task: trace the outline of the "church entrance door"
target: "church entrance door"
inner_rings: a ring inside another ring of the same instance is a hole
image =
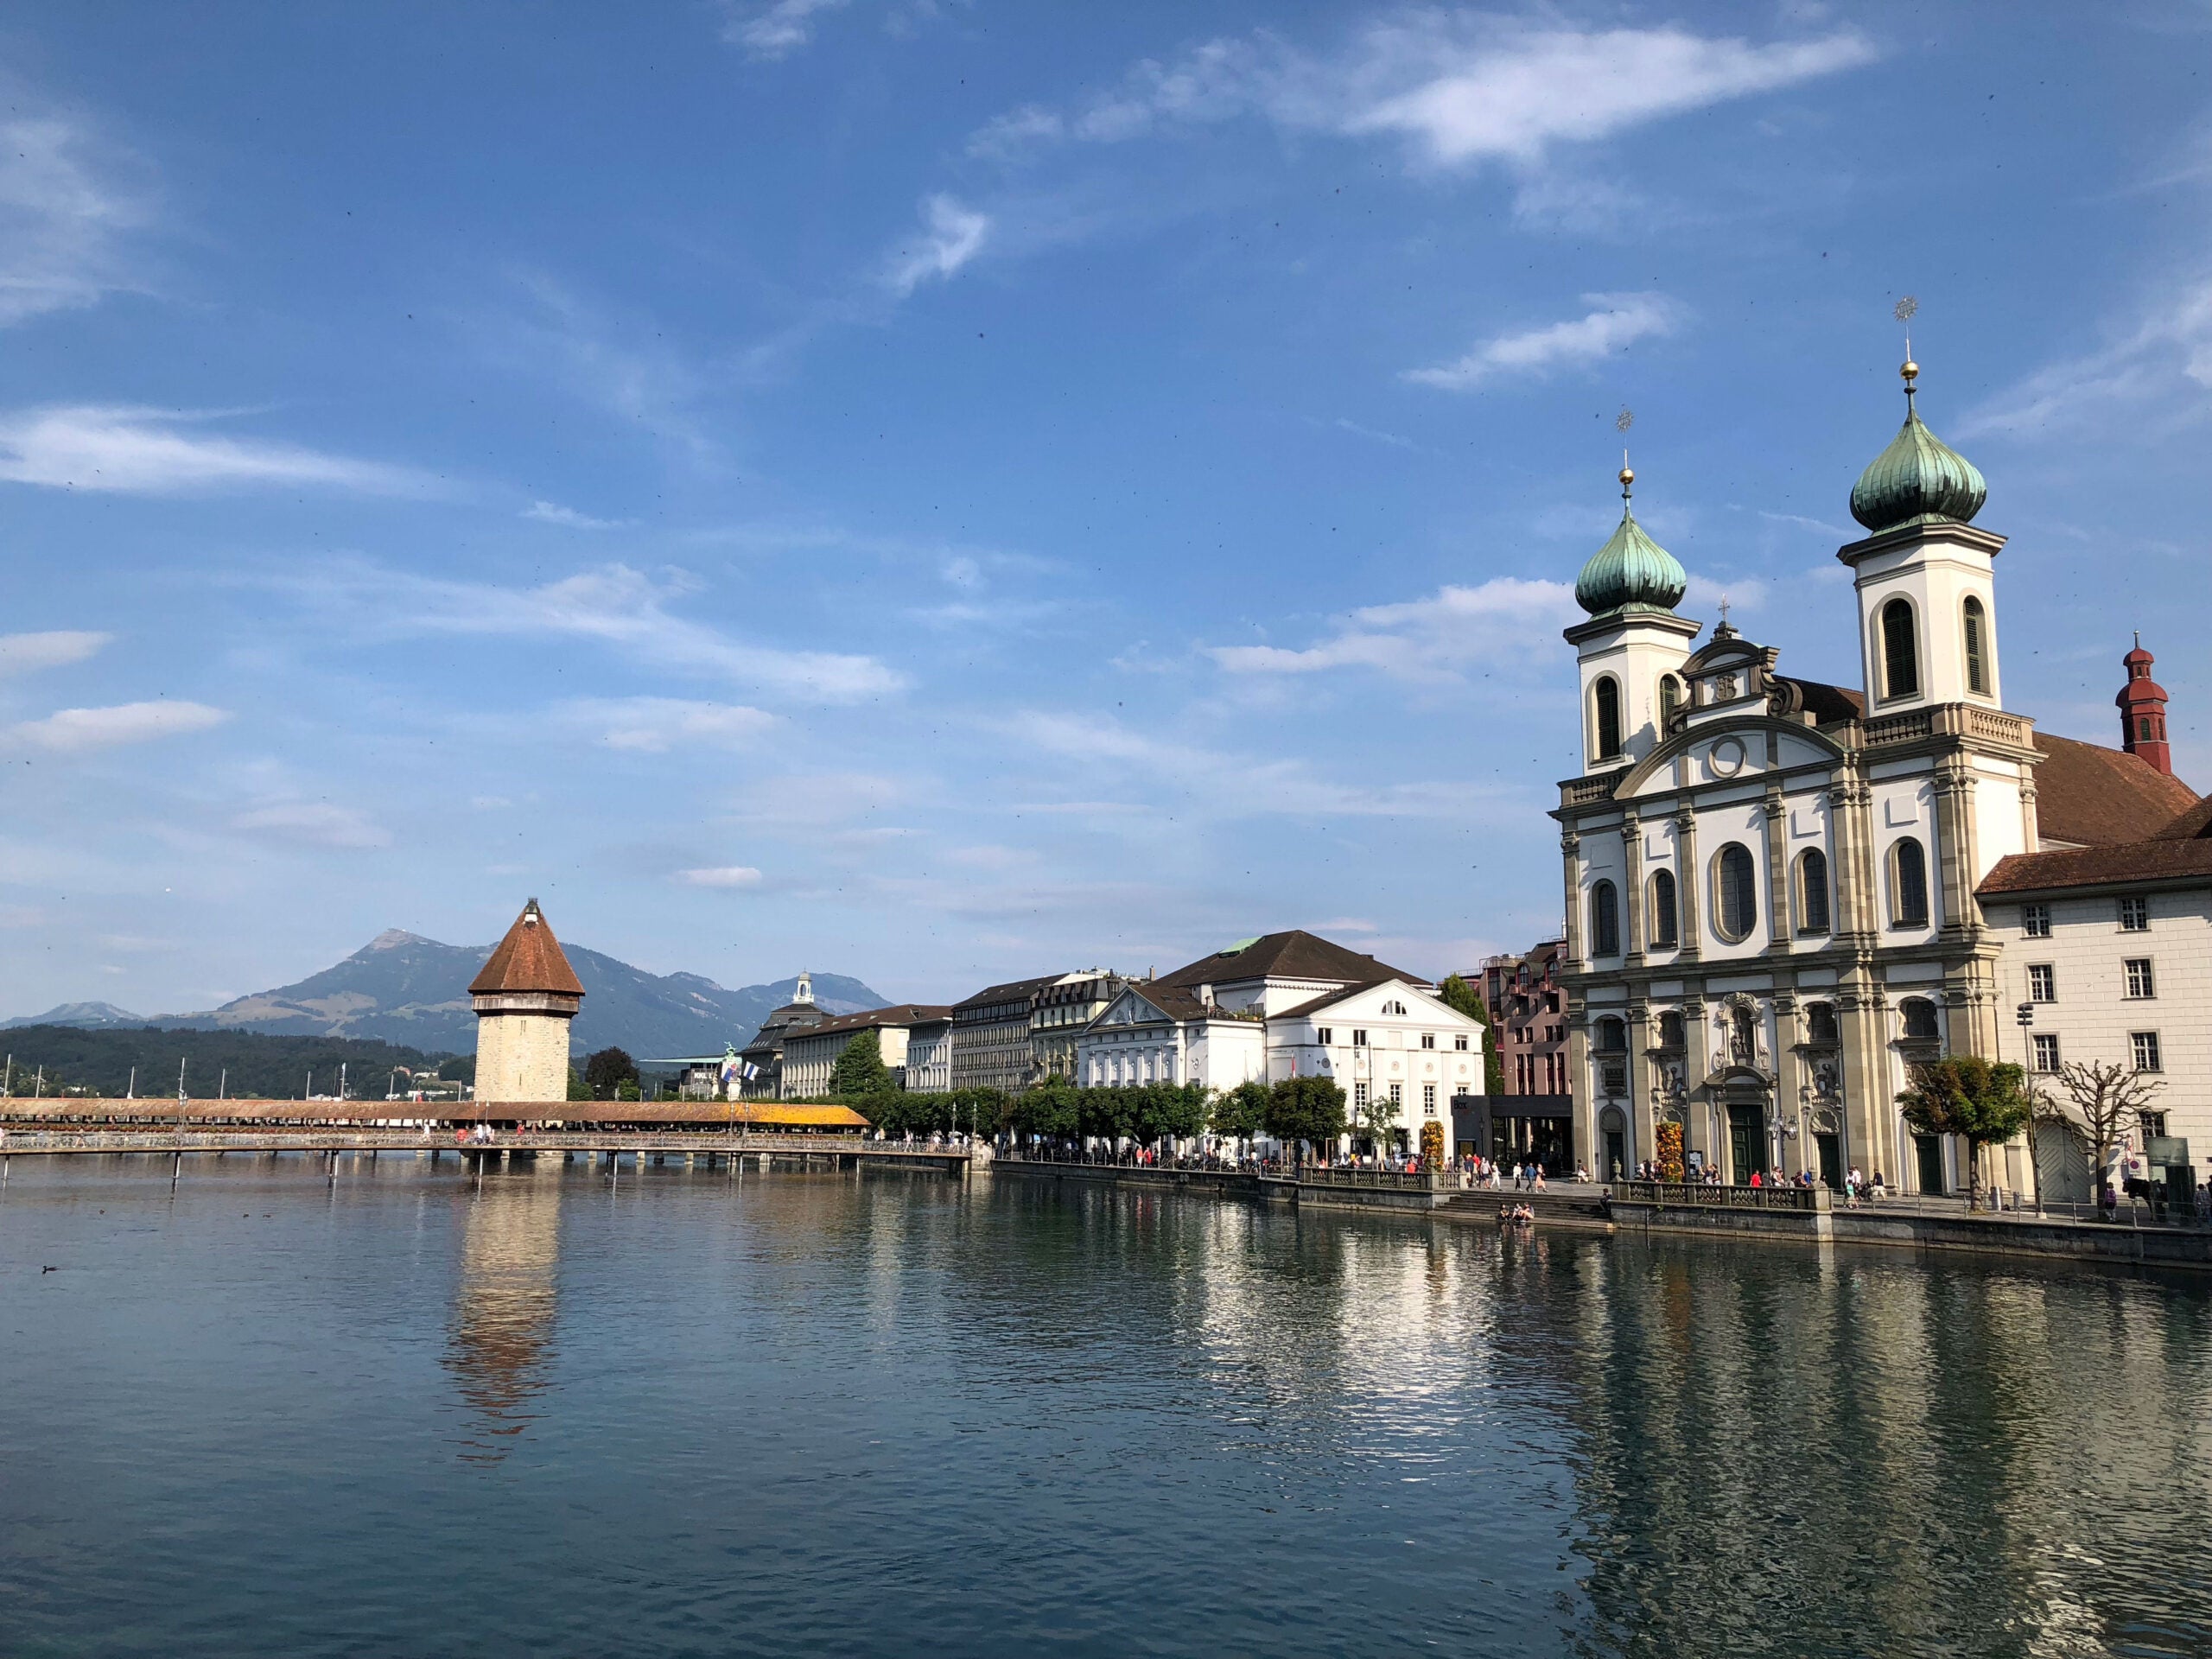
[[[1730,1178],[1735,1185],[1748,1185],[1752,1171],[1764,1167],[1766,1141],[1764,1110],[1758,1105],[1731,1104],[1728,1109],[1730,1143]]]
[[[1834,1133],[1816,1133],[1814,1137],[1817,1152],[1820,1175],[1822,1181],[1831,1191],[1840,1192],[1844,1185],[1844,1172],[1840,1135]]]
[[[1924,1194],[1939,1195],[1945,1191],[1942,1154],[1940,1138],[1932,1135],[1921,1135],[1915,1137],[1917,1163],[1918,1191]]]

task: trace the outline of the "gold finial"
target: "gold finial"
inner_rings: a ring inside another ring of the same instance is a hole
[[[1630,498],[1635,474],[1631,468],[1624,464],[1618,475],[1624,501]]]

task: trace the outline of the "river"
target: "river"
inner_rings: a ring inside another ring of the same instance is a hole
[[[1495,1230],[978,1177],[656,1169],[620,1179],[552,1162],[468,1180],[450,1160],[347,1160],[329,1185],[313,1159],[191,1161],[173,1196],[164,1160],[16,1158],[0,1196],[0,1654],[26,1656],[958,1654],[1173,1655],[2212,1655],[2212,1284],[1887,1252],[1547,1234],[1502,1238]]]

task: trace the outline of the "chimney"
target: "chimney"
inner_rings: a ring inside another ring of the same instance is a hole
[[[2165,716],[2168,693],[2150,677],[2155,657],[2141,646],[2139,632],[2134,647],[2123,658],[2128,678],[2114,701],[2121,714],[2123,747],[2163,773],[2172,773]]]

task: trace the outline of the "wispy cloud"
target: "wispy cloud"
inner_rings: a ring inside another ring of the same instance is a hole
[[[885,284],[895,294],[904,297],[925,281],[951,277],[978,253],[990,233],[992,221],[986,213],[965,207],[949,195],[935,194],[925,200],[920,235],[896,251],[886,267]]]
[[[229,712],[194,702],[150,701],[105,707],[63,709],[42,719],[19,723],[0,731],[0,742],[57,753],[75,753],[133,743],[205,730],[230,719]]]
[[[684,869],[676,872],[676,879],[685,885],[710,889],[736,889],[758,886],[763,878],[760,870],[753,867],[728,866]]]
[[[1701,36],[1678,27],[1590,30],[1540,27],[1481,14],[1437,10],[1406,13],[1365,29],[1334,54],[1303,50],[1268,34],[1208,41],[1170,62],[1142,60],[1113,89],[1067,112],[1031,104],[999,117],[970,137],[971,154],[1009,161],[1063,142],[1115,143],[1259,114],[1287,129],[1400,138],[1419,164],[1452,168],[1498,161],[1531,168],[1558,145],[1599,141],[1653,121],[1787,87],[1873,61],[1876,49],[1854,30],[1761,46],[1741,38]]]
[[[0,121],[0,327],[47,313],[92,305],[108,293],[139,286],[126,265],[126,236],[147,220],[145,207],[115,180],[115,156],[103,156],[100,143],[85,122],[57,116],[14,115]]]
[[[724,40],[744,48],[749,56],[764,60],[777,60],[811,43],[816,21],[823,14],[844,9],[849,0],[776,0],[769,5],[734,8],[722,32]]]
[[[626,527],[629,520],[594,518],[571,508],[545,500],[536,500],[519,515],[524,518],[572,529],[589,531],[601,531]]]
[[[110,633],[86,631],[49,631],[0,635],[0,678],[30,673],[86,660],[111,641]]]
[[[588,640],[633,652],[661,666],[720,677],[809,702],[844,702],[890,694],[905,687],[906,677],[870,656],[798,651],[745,642],[683,612],[683,602],[696,591],[696,582],[679,570],[655,576],[617,563],[527,588],[421,575],[355,558],[286,571],[270,581],[318,607],[342,612],[358,621],[365,613],[384,616],[389,629],[450,635]]]
[[[143,408],[79,405],[35,409],[0,416],[0,480],[55,487],[143,494],[175,494],[262,486],[309,486],[380,495],[418,495],[435,492],[437,481],[413,470],[270,441],[226,438],[194,429],[213,416],[162,412]]]
[[[392,835],[359,809],[326,802],[290,802],[274,804],[238,814],[230,821],[234,830],[282,842],[342,850],[375,849],[391,845]]]
[[[2202,419],[2212,407],[2212,276],[2193,273],[2171,283],[2141,307],[2131,321],[2108,329],[2110,342],[2097,350],[2051,364],[1986,400],[1967,415],[1956,430],[1962,440],[1999,434],[2024,438],[2063,435],[2102,425],[2126,411],[2155,410],[2161,425]]]
[[[569,705],[565,712],[572,721],[601,732],[599,741],[610,748],[658,754],[674,748],[738,748],[752,744],[778,724],[775,715],[747,706],[658,697],[635,697],[613,700],[583,700]]]
[[[1542,376],[1562,367],[1583,367],[1620,353],[1638,340],[1669,335],[1681,324],[1685,308],[1666,296],[1641,294],[1589,294],[1581,297],[1592,309],[1580,318],[1498,334],[1452,363],[1404,372],[1403,379],[1449,391],[1468,391],[1499,377]]]
[[[1313,645],[1294,649],[1268,645],[1215,646],[1209,653],[1225,671],[1244,675],[1301,675],[1358,667],[1408,681],[1451,682],[1465,680],[1470,669],[1503,660],[1519,662],[1554,649],[1559,629],[1580,616],[1567,583],[1499,576],[1475,587],[1447,586],[1427,599],[1361,608],[1344,620],[1330,637]]]

